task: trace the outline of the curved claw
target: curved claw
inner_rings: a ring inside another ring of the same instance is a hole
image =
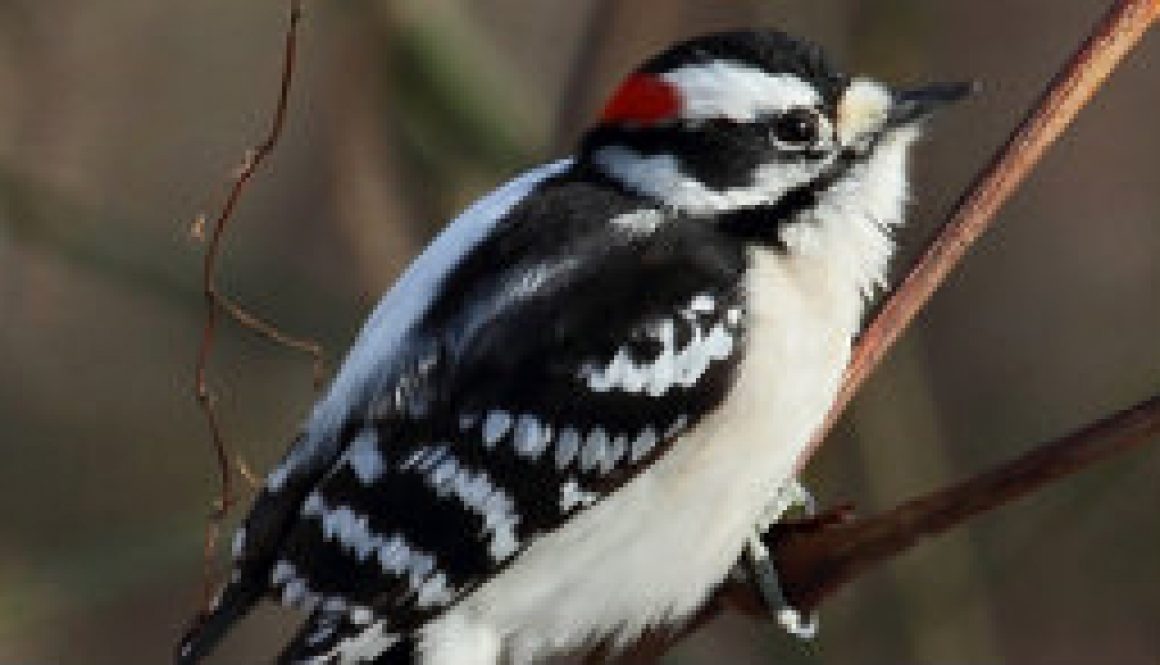
[[[777,570],[769,550],[760,537],[790,508],[800,506],[809,518],[817,514],[816,502],[810,493],[796,480],[792,480],[780,490],[763,514],[747,542],[744,557],[759,593],[776,620],[788,633],[802,639],[812,639],[818,632],[818,617],[816,611],[811,611],[803,618],[802,612],[792,606],[786,597],[778,580]]]

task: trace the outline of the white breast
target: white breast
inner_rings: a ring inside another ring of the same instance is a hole
[[[860,297],[853,288],[818,300],[816,270],[758,249],[748,279],[753,330],[736,385],[725,405],[676,443],[672,451],[616,493],[572,519],[566,526],[534,543],[511,567],[424,631],[429,644],[457,642],[466,625],[487,626],[510,648],[515,663],[532,662],[544,653],[579,646],[596,635],[611,635],[626,641],[648,626],[680,620],[696,609],[739,556],[741,546],[763,508],[792,473],[795,460],[826,413],[847,360]]]
[[[605,636],[626,643],[649,626],[680,621],[695,611],[738,558],[745,540],[765,507],[792,475],[798,457],[821,424],[838,388],[863,311],[864,297],[883,281],[892,246],[887,229],[900,220],[905,192],[904,155],[914,133],[897,134],[877,149],[876,156],[826,195],[809,219],[802,219],[786,239],[788,254],[753,248],[747,277],[750,329],[747,352],[734,387],[724,405],[675,443],[671,451],[624,487],[533,544],[510,567],[422,631],[423,665],[493,664],[503,648],[515,664],[531,663],[554,651],[572,649]]]

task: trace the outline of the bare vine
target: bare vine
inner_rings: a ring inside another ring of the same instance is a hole
[[[285,34],[281,77],[277,99],[266,136],[256,147],[246,151],[242,163],[235,169],[228,193],[210,228],[203,262],[202,287],[206,305],[206,313],[196,360],[194,389],[197,402],[207,423],[219,474],[219,490],[207,523],[204,546],[203,604],[207,607],[215,586],[213,563],[221,525],[236,500],[232,480],[232,468],[236,465],[243,477],[253,482],[253,476],[241,455],[235,455],[233,461],[222,431],[213,393],[210,389],[207,376],[220,312],[224,313],[243,327],[276,344],[312,356],[313,383],[317,389],[325,373],[322,347],[313,340],[294,337],[255,314],[221,291],[217,284],[217,272],[224,234],[251,179],[276,147],[284,131],[297,54],[298,29],[303,13],[302,0],[289,0],[289,19]],[[191,235],[197,238],[206,238],[206,217],[198,216],[191,229]]]

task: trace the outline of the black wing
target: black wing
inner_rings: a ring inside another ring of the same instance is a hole
[[[278,657],[275,665],[296,665],[304,663],[316,663],[328,658],[342,662],[342,654],[346,651],[362,654],[371,649],[378,652],[374,657],[374,665],[414,665],[416,644],[412,637],[392,631],[384,621],[360,623],[349,613],[334,613],[317,609],[304,623],[300,630]]]
[[[261,584],[291,605],[369,620],[389,617],[391,631],[408,632],[498,572],[537,536],[559,527],[569,516],[624,484],[662,452],[680,432],[717,407],[729,389],[744,346],[743,251],[697,219],[667,218],[652,231],[628,223],[622,228],[593,213],[616,206],[593,198],[616,196],[626,215],[634,212],[621,195],[578,183],[556,187],[520,209],[449,276],[413,339],[414,350],[399,380],[347,423],[341,435],[341,454],[309,489],[276,547],[248,561],[261,561]]]

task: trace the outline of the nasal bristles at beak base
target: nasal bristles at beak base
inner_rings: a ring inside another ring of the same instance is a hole
[[[951,83],[937,83],[915,88],[900,90],[893,93],[890,109],[887,115],[886,128],[900,127],[921,121],[943,106],[960,100],[978,91],[979,85],[975,82],[955,82]]]
[[[870,79],[856,78],[849,83],[842,95],[837,108],[836,120],[837,138],[840,145],[850,147],[868,139],[883,128],[892,104],[892,95],[884,85]]]

